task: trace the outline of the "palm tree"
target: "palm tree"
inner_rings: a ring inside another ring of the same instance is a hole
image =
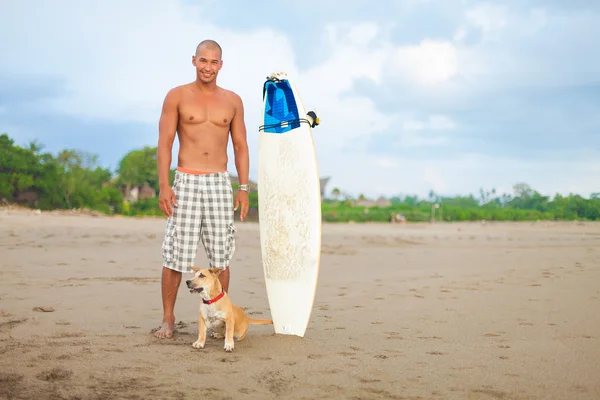
[[[332,191],[332,195],[335,200],[338,200],[341,194],[341,190],[339,188],[335,187]]]

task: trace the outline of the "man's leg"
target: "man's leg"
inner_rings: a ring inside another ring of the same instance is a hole
[[[159,338],[171,338],[173,335],[175,321],[174,308],[178,291],[182,277],[182,273],[163,266],[162,273],[162,280],[161,278],[162,288],[163,316],[162,324],[159,330],[155,332],[155,336]]]
[[[205,176],[207,184],[204,189],[203,198],[204,225],[201,234],[201,239],[208,258],[210,267],[219,268],[223,269],[219,276],[219,280],[224,291],[229,292],[230,272],[230,268],[229,263],[235,250],[235,234],[233,200],[233,192],[230,179],[228,173],[222,174],[212,174]]]
[[[201,227],[194,205],[198,203],[196,188],[192,178],[186,174],[176,171],[173,187],[176,195],[178,206],[173,209],[173,214],[167,221],[165,229],[165,236],[162,248],[163,262],[161,285],[163,308],[163,317],[162,324],[155,336],[161,338],[169,338],[173,336],[175,320],[174,310],[177,294],[182,278],[182,272],[191,272],[186,266],[193,265],[196,254],[196,249]]]
[[[225,292],[228,292],[229,288],[229,284],[230,274],[229,266],[228,266],[220,273],[218,278]]]

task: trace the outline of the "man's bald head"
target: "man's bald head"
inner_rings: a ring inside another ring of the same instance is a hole
[[[219,57],[222,58],[222,49],[221,47],[216,41],[207,39],[199,43],[196,49],[196,55],[197,57],[202,49],[218,50],[219,54]]]

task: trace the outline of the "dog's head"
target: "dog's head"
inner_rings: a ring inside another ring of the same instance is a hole
[[[222,269],[216,268],[200,269],[193,267],[189,267],[195,272],[193,278],[189,280],[186,280],[186,286],[190,289],[190,293],[203,293],[208,296],[211,292],[216,291],[221,291],[222,287],[218,278],[219,275],[222,271]]]

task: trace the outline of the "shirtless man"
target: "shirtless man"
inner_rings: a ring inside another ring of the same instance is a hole
[[[201,241],[208,257],[209,267],[224,269],[219,278],[224,289],[228,291],[230,274],[229,263],[235,250],[235,236],[234,213],[241,205],[240,220],[244,220],[248,210],[248,189],[249,159],[242,99],[233,92],[217,86],[216,78],[223,65],[221,46],[212,40],[205,40],[199,44],[192,59],[196,72],[196,81],[176,87],[168,92],[164,101],[159,124],[159,134],[157,160],[160,190],[159,203],[162,212],[168,217],[162,249],[163,260],[162,281],[163,320],[161,327],[154,333],[157,338],[169,338],[173,336],[175,318],[174,307],[183,272],[192,274],[197,251]],[[235,154],[235,162],[241,187],[235,195],[235,206],[230,178],[227,172],[227,146],[230,132]],[[172,147],[177,132],[179,141],[178,165],[172,188],[169,183]]]

